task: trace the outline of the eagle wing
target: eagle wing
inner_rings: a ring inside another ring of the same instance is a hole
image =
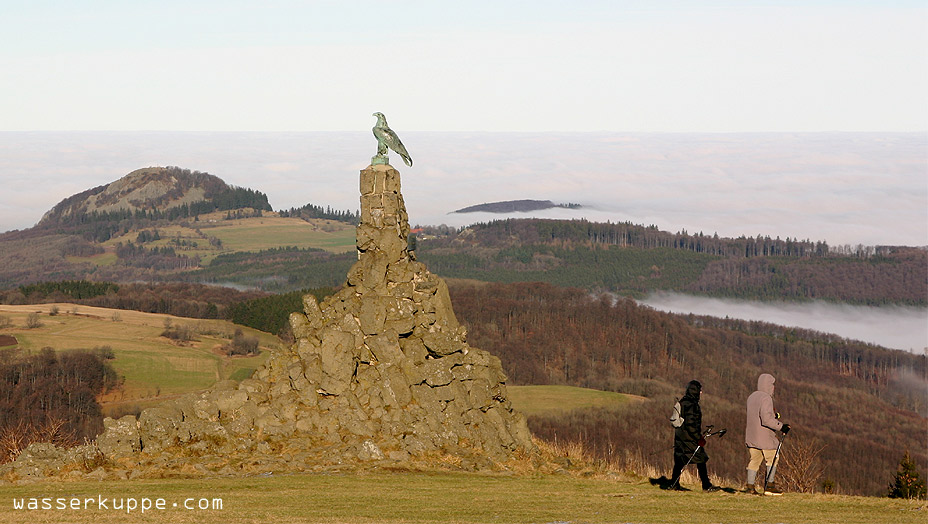
[[[373,130],[376,137],[390,149],[394,151],[401,156],[405,164],[412,167],[413,162],[404,145],[394,131],[388,127],[378,126],[373,129]]]

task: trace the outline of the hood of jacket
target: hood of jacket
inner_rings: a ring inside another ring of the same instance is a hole
[[[700,382],[693,380],[689,382],[686,391],[685,396],[691,397],[698,401],[700,397],[702,387]]]
[[[757,386],[757,390],[768,394],[769,395],[773,396],[774,390],[774,385],[775,379],[773,375],[764,373],[760,375],[758,379]]]

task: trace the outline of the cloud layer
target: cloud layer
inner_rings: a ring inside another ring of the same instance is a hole
[[[598,133],[400,133],[415,161],[413,169],[402,166],[404,194],[412,223],[459,225],[501,217],[489,214],[447,214],[462,207],[501,200],[534,199],[579,203],[586,207],[578,211],[559,210],[523,215],[654,224],[664,230],[715,233],[722,236],[763,235],[827,241],[831,244],[928,245],[928,186],[924,160],[928,153],[928,138],[923,134],[638,134]],[[357,210],[356,176],[376,151],[370,133],[339,133],[9,132],[0,134],[0,230],[31,227],[51,207],[71,194],[111,182],[140,167],[171,165],[212,173],[232,184],[264,191],[275,210],[310,203]]]
[[[662,292],[651,295],[640,302],[662,311],[761,321],[785,326],[802,328],[828,333],[836,333],[845,338],[864,341],[890,348],[906,350],[919,354],[928,351],[928,311],[924,308],[900,307],[875,307],[840,305],[822,302],[800,303],[771,303],[699,297],[675,293]]]

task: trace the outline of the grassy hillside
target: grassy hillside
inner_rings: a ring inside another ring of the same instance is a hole
[[[561,385],[534,385],[530,386],[507,386],[508,395],[513,407],[527,416],[536,415],[553,415],[581,408],[607,408],[616,407],[631,402],[637,402],[644,401],[643,397],[593,389]]]
[[[625,522],[672,523],[715,522],[768,522],[795,523],[894,524],[923,523],[927,508],[924,502],[861,497],[789,494],[779,497],[761,497],[734,493],[663,492],[642,479],[604,476],[582,477],[567,475],[500,475],[455,473],[377,472],[281,475],[269,474],[239,478],[90,481],[0,486],[0,524],[41,522],[58,523],[174,522],[202,524],[236,522],[408,523]],[[44,497],[72,500],[94,499],[87,510],[14,510],[12,501]],[[97,508],[100,496],[125,507],[132,498],[137,506],[134,511]],[[164,509],[141,512],[140,506],[144,497],[164,500]],[[183,510],[184,502],[195,507],[200,504],[210,509]]]
[[[126,378],[122,390],[102,401],[112,403],[132,403],[204,389],[219,380],[245,378],[265,359],[266,353],[253,357],[227,357],[219,349],[228,344],[236,328],[241,328],[244,334],[258,338],[260,346],[265,348],[277,345],[277,339],[269,334],[221,320],[195,320],[164,315],[69,304],[42,304],[19,306],[0,305],[0,315],[11,319],[13,325],[0,330],[0,335],[14,336],[23,350],[35,351],[47,346],[61,351],[109,346],[116,357],[111,362],[117,373]],[[172,327],[189,328],[193,334],[193,341],[175,342],[161,335],[168,321]],[[34,312],[39,312],[40,328],[27,328],[27,317]],[[53,308],[58,308],[58,315],[49,315]]]
[[[355,229],[352,225],[331,220],[317,219],[305,220],[294,217],[283,218],[267,212],[268,216],[226,219],[224,214],[220,212],[202,216],[197,222],[176,223],[165,227],[134,230],[106,241],[103,245],[112,248],[118,243],[137,242],[140,231],[158,232],[159,240],[143,243],[147,248],[160,247],[172,247],[177,252],[191,257],[200,256],[201,264],[206,265],[219,254],[242,252],[255,252],[273,248],[290,246],[321,249],[334,253],[341,253],[355,249]]]
[[[36,229],[0,234],[0,289],[46,280],[73,280],[88,279],[121,282],[199,279],[195,274],[208,268],[217,257],[287,248],[318,251],[317,259],[323,262],[329,256],[354,251],[355,231],[353,225],[334,220],[282,217],[275,213],[243,218],[229,218],[221,211],[189,219],[128,223],[103,242],[85,239],[76,234],[66,235],[54,229]],[[292,290],[307,286],[295,283]],[[303,265],[292,269],[306,272]],[[239,265],[250,266],[250,261]]]

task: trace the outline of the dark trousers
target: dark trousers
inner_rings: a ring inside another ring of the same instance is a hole
[[[671,485],[677,485],[680,476],[688,460],[682,460],[676,456],[675,458],[671,481]],[[712,486],[711,481],[709,480],[706,463],[698,463],[696,464],[699,477],[701,481],[703,489],[707,489]]]

